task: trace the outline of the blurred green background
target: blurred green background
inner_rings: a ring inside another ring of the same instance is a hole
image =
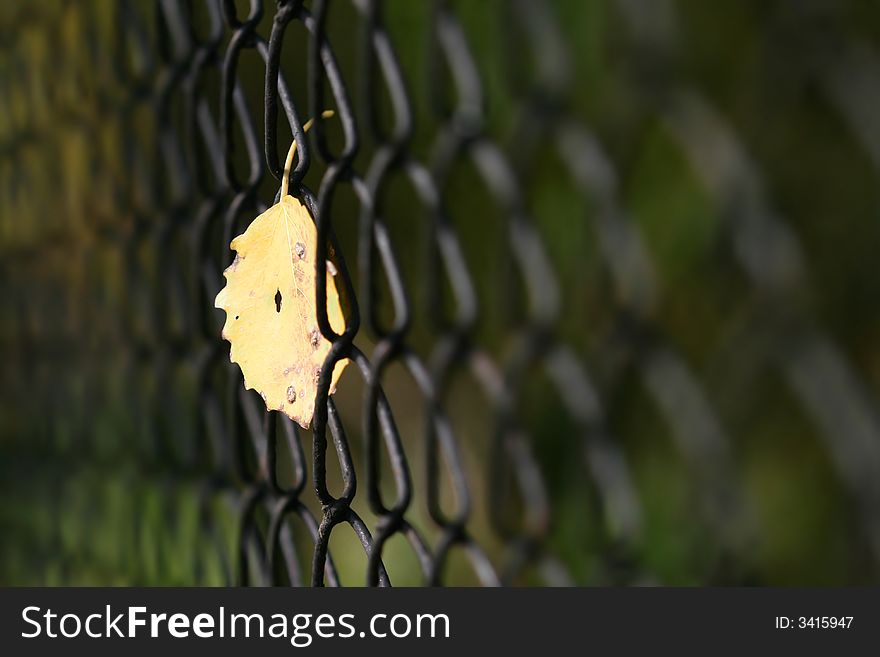
[[[531,42],[524,25],[541,25],[520,3],[483,0],[448,3],[467,38],[483,84],[485,131],[511,161],[561,290],[562,309],[553,338],[571,347],[595,382],[611,436],[623,452],[640,508],[639,529],[622,555],[597,507],[572,415],[543,371],[533,367],[521,383],[519,410],[547,489],[552,521],[541,550],[561,563],[575,583],[842,585],[880,581],[877,401],[880,397],[880,198],[880,4],[864,1],[556,0],[539,4],[553,34]],[[163,138],[186,140],[185,102],[155,3],[101,1],[40,3],[17,0],[0,4],[0,325],[0,584],[224,584],[234,579],[242,483],[219,476],[216,460],[198,436],[203,418],[195,367],[212,341],[191,328],[203,313],[198,256],[189,229],[205,198],[194,184],[181,193],[163,167]],[[480,299],[480,317],[473,339],[500,361],[510,353],[523,310],[511,298],[506,218],[471,162],[459,159],[443,195]],[[616,281],[600,238],[601,198],[571,176],[556,138],[573,124],[594,134],[617,180],[613,195],[620,218],[638,234],[651,269],[652,303],[638,305],[638,290]],[[434,111],[430,94],[441,86],[428,65],[435,4],[426,1],[388,0],[381,13],[404,74],[415,117],[411,157],[428,162],[447,117]],[[487,473],[491,459],[491,417],[472,374],[460,367],[445,399],[475,501],[469,531],[501,570],[511,546],[491,528]],[[641,334],[685,365],[726,444],[724,458],[739,511],[729,517],[706,501],[717,476],[711,465],[692,458],[676,437],[693,417],[675,411],[676,390],[625,332],[634,314]],[[431,322],[424,263],[430,235],[412,188],[398,172],[385,183],[382,209],[414,310],[409,345],[426,357],[439,336]],[[439,536],[424,507],[424,402],[402,365],[389,367],[383,380],[411,464],[416,494],[407,516],[434,546]],[[378,144],[365,127],[359,46],[362,22],[356,3],[332,2],[326,30],[356,107],[363,142],[354,168],[366,172]],[[767,266],[796,267],[778,286],[752,278],[743,266],[736,202],[770,213],[797,254],[773,251],[775,234],[759,236]],[[296,21],[287,30],[281,66],[302,118],[308,106],[308,38]],[[719,191],[711,181],[727,154],[700,126],[704,114],[724,126],[748,161],[749,184]],[[334,201],[334,226],[357,288],[358,204],[348,188]],[[245,49],[237,72],[261,143],[264,65],[254,50]],[[363,584],[365,557],[352,532],[340,526],[329,543],[344,584]],[[359,469],[362,381],[348,375],[335,396]],[[417,559],[398,536],[382,553],[393,584],[421,584]],[[478,582],[462,554],[454,550],[443,580],[452,585]],[[202,78],[199,94],[219,117],[220,73],[214,64]],[[181,5],[200,40],[210,32],[204,3]],[[539,558],[511,581],[523,585],[545,583]],[[304,529],[294,522],[293,531],[306,572],[312,548]],[[271,203],[278,184],[265,173],[254,202]],[[810,383],[828,388],[824,410],[809,406]],[[316,191],[326,168],[317,156],[304,182]],[[257,33],[268,39],[275,3],[267,3]],[[369,355],[377,337],[365,329],[354,341]],[[246,153],[236,132],[236,171],[247,171]],[[371,527],[375,521],[360,493],[353,505]],[[302,498],[318,517],[321,511],[308,484]],[[170,87],[167,115],[157,111],[156,98]],[[386,321],[394,315],[386,293],[377,311]],[[331,146],[342,143],[338,124],[327,123]],[[381,98],[380,121],[390,121],[390,103]],[[290,132],[282,119],[278,145],[289,144]],[[299,433],[309,464],[311,437]],[[232,31],[224,27],[219,53],[224,52]],[[248,205],[236,224],[258,214]],[[223,210],[233,197],[218,195]]]

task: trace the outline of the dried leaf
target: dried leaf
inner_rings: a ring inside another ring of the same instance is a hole
[[[238,252],[232,264],[224,273],[228,283],[217,295],[214,306],[227,312],[222,335],[231,343],[230,358],[241,366],[246,389],[254,389],[261,395],[268,409],[281,411],[307,429],[314,413],[319,375],[332,344],[322,336],[317,321],[315,263],[317,232],[313,221],[301,202],[287,193],[289,177],[296,147],[293,140],[286,159],[279,202],[255,219],[243,234],[235,238],[229,247]],[[326,261],[326,294],[327,316],[332,329],[340,335],[345,329],[345,322],[334,278],[336,271],[331,262]],[[340,376],[348,362],[345,358],[336,363],[331,379],[330,394],[334,392]],[[329,109],[321,114],[325,119],[334,115]],[[310,120],[303,128],[306,132],[312,124]]]
[[[230,359],[241,367],[246,388],[256,390],[262,397],[268,409],[281,411],[305,428],[309,426],[314,410],[318,376],[331,345],[322,335],[317,323],[315,265],[317,231],[305,207],[294,197],[285,194],[278,203],[256,218],[242,235],[235,238],[230,245],[237,253],[233,263],[224,273],[227,284],[216,297],[215,306],[226,311],[227,315],[222,336],[231,343]],[[335,332],[343,333],[345,322],[329,261],[327,267],[327,309],[329,322]],[[336,363],[331,382],[331,394],[348,360]]]

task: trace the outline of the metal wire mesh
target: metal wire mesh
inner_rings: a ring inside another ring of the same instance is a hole
[[[486,105],[490,93],[459,15],[473,10],[442,2],[420,8],[427,60],[401,63],[381,2],[193,2],[157,3],[18,5],[3,21],[12,46],[3,63],[4,102],[3,278],[10,311],[3,317],[5,434],[28,437],[8,448],[11,458],[58,462],[57,475],[35,483],[53,510],[39,542],[64,555],[65,532],[54,520],[95,506],[127,530],[126,540],[80,546],[89,555],[60,565],[62,582],[87,562],[130,562],[135,582],[172,571],[179,582],[225,581],[242,584],[339,585],[342,579],[331,542],[352,559],[346,525],[362,548],[359,583],[389,585],[398,562],[414,563],[417,584],[447,584],[451,569],[479,585],[656,582],[639,549],[645,539],[646,504],[610,415],[612,402],[633,379],[645,390],[693,487],[694,523],[705,548],[704,582],[751,582],[748,554],[756,542],[754,517],[744,496],[731,424],[743,414],[718,407],[712,380],[662,320],[663,288],[639,225],[621,199],[626,172],[577,106],[578,68],[552,4],[524,0],[503,5],[512,117],[503,137]],[[880,440],[873,393],[808,303],[807,259],[790,224],[776,211],[745,143],[703,90],[678,74],[674,4],[619,0],[613,10],[634,51],[632,106],[665,127],[692,168],[719,226],[716,251],[736,284],[718,283],[715,293],[744,299],[728,333],[709,350],[722,371],[746,388],[767,375],[784,386],[816,433],[853,507],[866,563],[880,562]],[[311,436],[248,392],[219,335],[224,316],[212,306],[231,256],[229,242],[274,201],[291,137],[300,145],[289,187],[316,220],[320,264],[332,253],[350,309],[345,333],[334,335],[326,316],[325,289],[316,290],[320,330],[334,344],[323,370]],[[600,278],[584,290],[581,275],[560,274],[539,214],[544,167],[550,167],[582,210],[558,218],[564,235],[592,235],[593,250],[576,246],[571,261]],[[874,136],[873,116],[824,60],[815,75],[853,125]],[[329,373],[345,357],[349,392],[328,397]],[[581,525],[591,536],[574,549],[557,539],[559,525]],[[560,472],[580,486],[574,510],[560,510]],[[336,50],[345,39],[354,59],[344,71]],[[314,116],[316,124],[307,138],[301,125]],[[535,397],[553,410],[534,413]]]

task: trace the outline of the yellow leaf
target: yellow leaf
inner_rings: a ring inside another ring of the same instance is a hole
[[[227,283],[216,297],[215,307],[224,309],[227,315],[222,336],[231,343],[230,359],[241,367],[246,388],[256,390],[262,397],[268,409],[281,411],[307,429],[314,413],[318,376],[331,345],[322,335],[317,324],[315,263],[317,232],[309,213],[299,200],[287,194],[283,183],[281,201],[255,219],[243,234],[235,238],[229,246],[238,253],[232,264],[224,273]],[[327,314],[331,326],[338,335],[345,330],[345,322],[334,278],[335,270],[328,261],[326,267]],[[341,360],[335,366],[329,391],[333,392],[348,360]],[[295,143],[288,156],[284,180],[286,184]]]

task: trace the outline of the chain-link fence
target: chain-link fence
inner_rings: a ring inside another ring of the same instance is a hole
[[[860,583],[876,581],[880,559],[880,349],[876,168],[880,163],[880,13],[857,3],[701,3],[643,0],[568,2],[170,1],[6,3],[0,11],[3,51],[0,67],[0,237],[3,259],[2,571],[6,582],[313,584]],[[233,255],[228,243],[278,198],[284,156],[292,139],[300,145],[289,188],[316,220],[319,264],[332,254],[349,313],[341,336],[330,329],[322,284],[315,295],[320,329],[333,346],[324,367],[311,431],[304,431],[248,391],[219,334],[225,317],[213,304]],[[330,398],[329,372],[344,357],[353,361]]]

